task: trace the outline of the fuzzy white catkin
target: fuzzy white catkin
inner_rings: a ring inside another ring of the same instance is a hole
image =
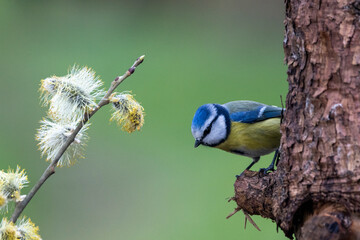
[[[27,220],[24,216],[23,218],[19,220],[19,221],[16,225],[17,232],[20,237],[20,239],[22,239],[27,240],[25,239],[34,240],[41,240],[41,238],[38,232],[39,232],[39,227],[35,226],[35,225],[31,220],[30,218],[27,218]]]
[[[67,140],[77,126],[77,123],[74,121],[68,124],[59,122],[55,122],[45,119],[40,122],[41,126],[38,131],[35,138],[39,141],[38,145],[42,155],[46,155],[46,161],[53,161],[56,157]],[[89,123],[84,125],[76,136],[74,140],[63,154],[58,163],[58,166],[70,166],[74,164],[78,159],[83,157],[82,154],[88,138],[86,131],[90,125]]]
[[[44,105],[49,105],[49,115],[54,119],[63,121],[78,120],[82,118],[86,112],[97,106],[95,101],[104,95],[104,91],[99,89],[103,84],[101,80],[97,77],[92,69],[87,67],[81,68],[74,66],[70,71],[68,75],[61,77],[53,76],[42,80],[41,87],[40,89]]]
[[[10,169],[6,172],[2,170],[0,172],[0,192],[1,190],[3,196],[7,198],[7,200],[11,200],[20,201],[22,197],[20,194],[21,189],[27,186],[28,183],[28,179],[24,169],[20,170],[21,169],[18,165],[15,171],[11,169]]]

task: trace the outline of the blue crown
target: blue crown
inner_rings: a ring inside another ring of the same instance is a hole
[[[211,111],[209,109],[209,104],[205,104],[207,105],[203,105],[198,108],[195,114],[192,122],[192,126],[196,128],[201,128],[201,126],[203,126],[206,120],[210,117],[211,113]]]

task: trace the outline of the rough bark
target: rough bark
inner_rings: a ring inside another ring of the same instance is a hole
[[[289,91],[286,100],[286,109],[281,127],[282,136],[281,143],[281,158],[276,171],[264,177],[252,173],[245,174],[235,182],[235,200],[240,208],[251,214],[259,215],[274,220],[290,239],[294,234],[297,239],[360,239],[359,229],[360,195],[360,73],[360,1],[348,0],[285,0],[286,11],[284,48],[285,52],[285,61],[288,66]]]

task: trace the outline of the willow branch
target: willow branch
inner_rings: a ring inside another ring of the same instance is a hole
[[[125,79],[133,74],[137,66],[139,66],[143,61],[145,56],[143,55],[138,58],[130,68],[121,76],[116,77],[111,84],[111,85],[104,97],[100,101],[96,107],[91,112],[84,115],[83,119],[69,137],[58,153],[54,159],[49,165],[42,175],[38,181],[26,196],[23,201],[17,203],[14,211],[12,216],[10,220],[15,223],[20,215],[36,193],[41,187],[49,177],[55,173],[55,169],[60,159],[64,153],[73,141],[78,133],[87,121],[101,108],[109,103],[109,97],[114,91]]]

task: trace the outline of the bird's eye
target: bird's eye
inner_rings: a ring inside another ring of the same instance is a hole
[[[211,125],[210,125],[204,130],[203,137],[204,137],[208,135],[210,133],[211,129]]]

